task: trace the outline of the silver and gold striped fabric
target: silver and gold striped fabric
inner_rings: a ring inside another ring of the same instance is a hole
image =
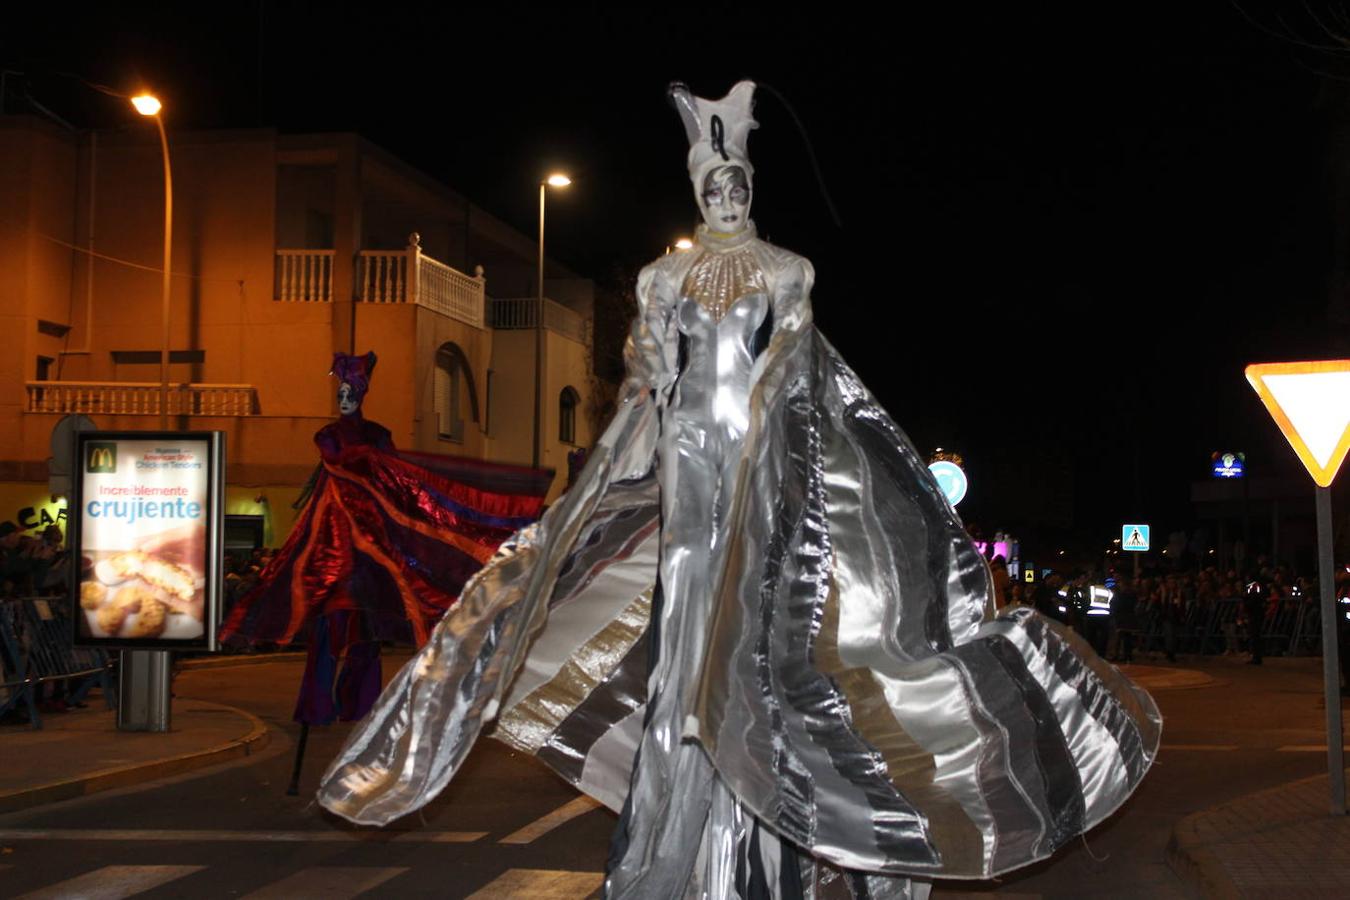
[[[774,343],[751,402],[752,419],[727,527],[732,537],[717,584],[696,700],[684,734],[704,747],[717,776],[757,819],[822,866],[886,876],[985,878],[1043,858],[1114,811],[1140,782],[1157,753],[1162,721],[1152,700],[1071,633],[1021,607],[991,618],[989,571],[908,440],[818,333],[809,326]],[[482,729],[495,718],[497,737],[544,760],[566,779],[616,810],[622,807],[642,726],[648,687],[648,632],[660,543],[660,507],[654,467],[660,416],[651,392],[629,383],[615,418],[574,489],[537,524],[503,546],[355,731],[323,780],[321,805],[356,822],[382,824],[424,805],[445,785]],[[879,895],[886,877],[868,877]]]

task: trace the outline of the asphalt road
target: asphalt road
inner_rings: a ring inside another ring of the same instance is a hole
[[[582,898],[597,892],[615,816],[579,795],[536,762],[491,741],[482,741],[447,791],[422,812],[383,830],[355,828],[324,813],[310,800],[323,767],[335,753],[347,728],[339,726],[311,731],[300,797],[285,796],[298,728],[289,721],[300,665],[293,662],[184,672],[175,682],[175,694],[243,707],[268,722],[274,731],[268,749],[254,757],[191,775],[0,817],[0,897],[190,898],[245,897],[463,897]],[[1320,680],[1317,660],[1271,660],[1262,669],[1222,660],[1190,663],[1220,680],[1209,687],[1155,692],[1166,720],[1163,751],[1140,790],[1115,817],[1049,860],[991,883],[939,882],[933,897],[953,898],[975,893],[1014,897],[1187,897],[1189,889],[1166,867],[1164,848],[1177,818],[1242,795],[1323,771]]]

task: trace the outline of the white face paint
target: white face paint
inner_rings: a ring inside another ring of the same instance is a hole
[[[701,214],[708,228],[718,233],[736,233],[745,228],[748,222],[751,199],[751,188],[745,169],[738,165],[727,165],[713,168],[706,174],[699,196]]]
[[[337,393],[338,403],[338,408],[341,415],[349,415],[356,412],[360,407],[360,401],[356,399],[354,391],[349,384],[344,382],[340,386]]]

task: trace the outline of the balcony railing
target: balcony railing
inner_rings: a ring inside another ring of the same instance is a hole
[[[527,329],[535,327],[538,304],[537,298],[492,299],[492,327],[500,329]],[[589,320],[567,307],[550,299],[544,298],[544,328],[583,344],[589,343]]]
[[[332,275],[335,250],[313,250],[277,249],[276,296],[278,300],[294,302],[332,302]]]
[[[27,394],[27,411],[31,413],[129,415],[159,415],[161,411],[161,385],[156,383],[43,381],[26,382]],[[257,414],[256,390],[252,385],[188,384],[170,384],[167,396],[167,413],[178,416],[227,417],[249,416]]]
[[[480,268],[474,276],[469,276],[422,253],[419,236],[415,233],[410,236],[408,249],[399,251],[361,251],[359,255],[357,298],[365,303],[413,303],[479,328],[485,327],[485,281]]]
[[[480,268],[474,276],[469,276],[423,253],[420,246],[420,235],[413,233],[406,249],[393,251],[365,250],[358,252],[354,295],[358,301],[369,303],[413,303],[479,328],[485,327],[485,281]],[[334,250],[277,249],[275,297],[281,302],[333,302]]]

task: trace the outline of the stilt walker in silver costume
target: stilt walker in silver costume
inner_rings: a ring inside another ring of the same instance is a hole
[[[353,821],[382,824],[422,806],[444,787],[482,729],[548,763],[569,781],[621,813],[605,887],[611,897],[910,897],[926,895],[931,878],[986,878],[1041,859],[1115,810],[1139,782],[1157,753],[1161,722],[1152,700],[1072,635],[1021,606],[992,617],[990,572],[909,442],[812,325],[810,262],[759,240],[749,216],[754,177],[746,151],[755,85],[743,81],[719,102],[695,98],[677,84],[672,92],[690,140],[689,173],[704,223],[695,250],[664,257],[643,270],[619,411],[572,490],[538,523],[504,544],[352,736],[324,779],[319,802]]]

